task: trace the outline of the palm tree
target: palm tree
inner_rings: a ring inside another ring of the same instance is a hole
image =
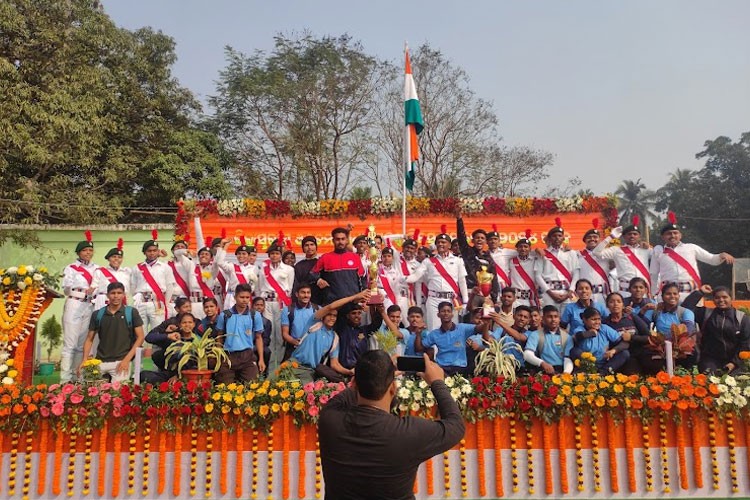
[[[681,169],[679,168],[669,175],[669,179],[667,183],[657,191],[658,201],[655,206],[656,210],[661,211],[668,210],[675,200],[684,199],[690,196],[691,191],[693,188],[693,182],[696,176],[696,172],[689,169]]]
[[[628,180],[624,180],[617,188],[615,192],[618,198],[618,204],[620,211],[620,224],[626,224],[631,222],[634,215],[638,215],[641,219],[646,229],[648,228],[648,220],[657,217],[653,210],[656,200],[656,192],[647,189],[639,177],[636,181]],[[647,242],[649,240],[647,232]]]

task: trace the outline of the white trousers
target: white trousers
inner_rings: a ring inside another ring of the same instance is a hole
[[[82,360],[84,343],[87,336],[93,308],[91,303],[69,298],[65,301],[62,321],[63,325],[63,343],[61,357],[61,382],[67,382],[76,377],[75,373]]]
[[[268,373],[273,373],[282,362],[285,351],[285,347],[281,333],[281,302],[274,300],[266,300],[263,316],[271,321],[272,327],[270,342],[270,353]],[[263,356],[263,353],[258,353],[259,356]]]
[[[114,361],[112,362],[102,362],[99,366],[99,368],[101,375],[109,374],[111,378],[111,382],[124,382],[130,379],[130,371],[133,364],[129,365],[128,371],[124,373],[118,372],[117,368],[121,361]]]

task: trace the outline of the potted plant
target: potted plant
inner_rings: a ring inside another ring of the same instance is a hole
[[[520,366],[520,362],[510,352],[515,351],[522,352],[520,346],[514,342],[500,341],[492,339],[488,342],[484,341],[486,347],[477,356],[475,366],[475,375],[486,375],[492,377],[503,377],[511,382],[516,381],[516,371]]]
[[[55,366],[51,361],[51,357],[52,351],[59,347],[62,343],[62,327],[54,315],[47,319],[42,325],[39,335],[46,345],[47,361],[39,364],[39,373],[43,376],[49,376],[54,372]]]
[[[198,382],[209,381],[212,373],[216,373],[225,361],[231,367],[231,363],[226,352],[217,337],[211,335],[211,330],[209,329],[201,336],[192,333],[192,339],[187,339],[173,343],[166,349],[166,363],[168,367],[172,358],[177,358],[177,369],[180,377]],[[209,369],[209,363],[213,359],[213,367]],[[184,368],[190,364],[196,368]]]

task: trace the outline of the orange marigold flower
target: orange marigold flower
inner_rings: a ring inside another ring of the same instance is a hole
[[[653,399],[648,399],[647,402],[647,406],[652,409],[656,409],[659,408],[660,405],[658,401]]]
[[[679,395],[680,395],[678,391],[674,389],[670,389],[667,394],[668,399],[672,401],[675,401],[679,399]]]
[[[668,373],[664,372],[658,372],[656,376],[657,380],[661,383],[664,384],[668,383],[670,381],[670,377]]]
[[[22,403],[28,405],[30,402],[31,404],[31,396],[27,394],[24,394],[22,397]]]
[[[631,403],[631,406],[632,408],[637,410],[643,408],[643,402],[639,399],[633,399]]]
[[[714,395],[718,395],[719,393],[719,389],[717,385],[715,384],[710,384],[709,387],[709,392]]]
[[[678,400],[676,404],[677,408],[681,410],[685,410],[687,409],[689,405],[687,401],[685,400]]]
[[[641,385],[640,388],[640,393],[642,397],[647,398],[649,397],[650,393],[650,392],[647,386],[643,385]]]
[[[12,400],[11,396],[8,394],[3,394],[0,398],[0,403],[4,404],[5,405],[9,404]]]
[[[695,389],[693,386],[688,384],[681,387],[681,394],[688,397],[693,396]]]
[[[664,390],[664,388],[663,387],[659,385],[654,385],[656,386],[651,387],[651,391],[655,394],[662,394]]]
[[[24,406],[18,403],[17,403],[13,406],[12,410],[14,414],[20,414],[24,412]]]
[[[739,354],[739,358],[742,360],[749,360],[750,358],[750,351],[741,351]]]
[[[697,385],[701,386],[705,386],[707,381],[707,376],[704,374],[699,374],[694,376],[694,380]]]
[[[696,387],[694,392],[695,396],[701,398],[706,397],[708,393],[706,389],[704,387],[698,386],[700,387]]]
[[[37,411],[37,405],[36,405],[32,403],[26,407],[26,410],[28,414],[32,414]]]
[[[671,401],[663,401],[660,406],[662,410],[667,411],[671,409],[672,407],[673,406]]]
[[[712,397],[708,396],[704,398],[703,397],[703,402],[706,407],[710,407],[713,406],[714,402],[714,400]]]
[[[608,401],[609,408],[610,407],[617,407],[619,404],[618,400],[614,398],[610,398]]]

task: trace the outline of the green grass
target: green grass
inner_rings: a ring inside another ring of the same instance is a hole
[[[59,369],[48,376],[34,375],[33,378],[33,384],[44,384],[49,385],[59,383],[60,379],[60,374]],[[142,371],[151,370],[155,369],[154,365],[150,357],[148,358],[142,358]]]

